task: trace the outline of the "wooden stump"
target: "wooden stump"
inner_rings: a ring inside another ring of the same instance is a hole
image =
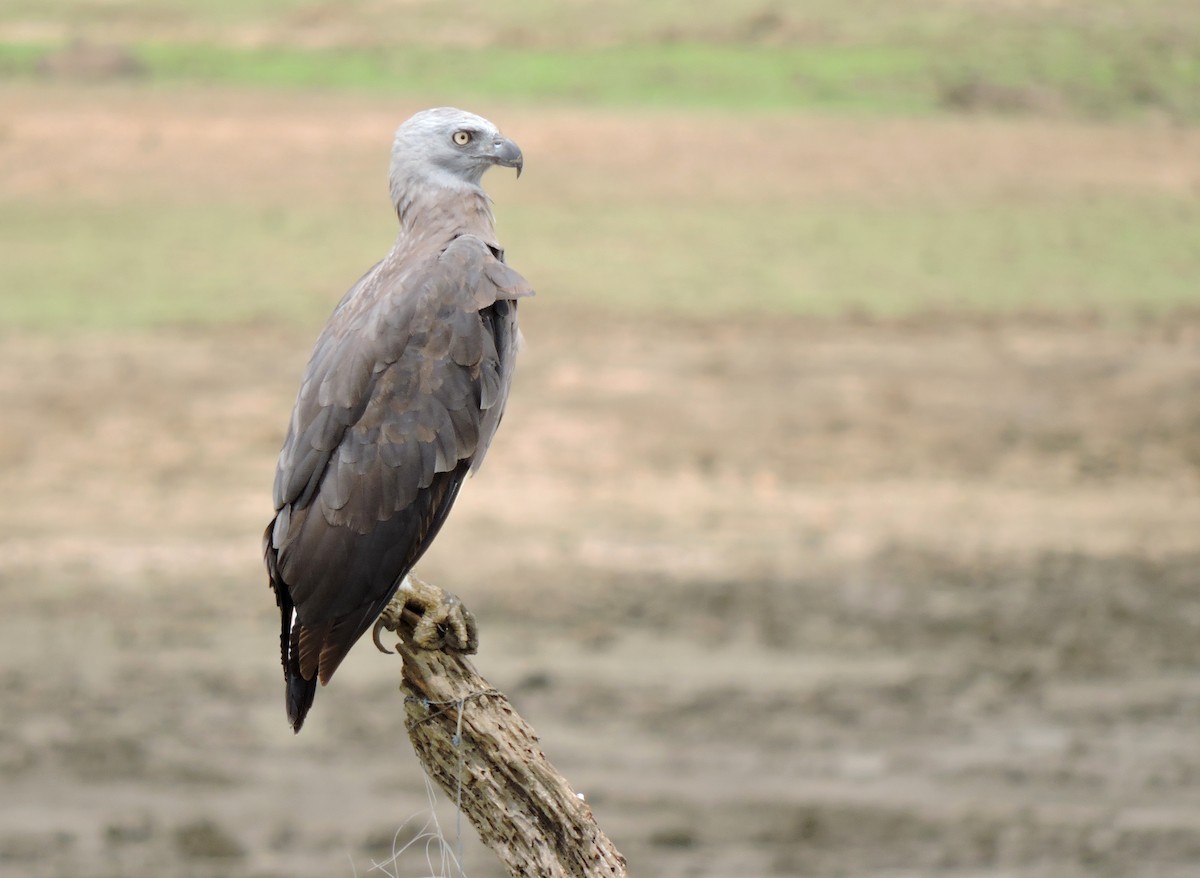
[[[484,841],[498,856],[512,875],[542,878],[625,878],[625,859],[596,824],[590,808],[545,758],[533,729],[513,708],[506,697],[480,676],[458,648],[475,651],[474,622],[455,597],[412,577],[411,583],[401,590],[380,618],[380,626],[399,634],[397,649],[403,659],[401,691],[405,694],[406,726],[415,751],[428,775],[457,803]],[[453,620],[430,625],[430,619],[446,620],[445,606],[453,609]],[[430,630],[452,637],[438,636],[431,643]]]

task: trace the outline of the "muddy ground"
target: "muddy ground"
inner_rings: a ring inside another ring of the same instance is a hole
[[[458,592],[478,616],[483,644],[477,664],[540,732],[545,751],[588,802],[640,876],[1195,876],[1200,859],[1200,321],[1106,328],[1081,321],[742,322],[624,321],[528,307],[524,358],[507,420],[484,470],[469,484],[422,574]],[[302,735],[293,737],[283,715],[274,605],[258,557],[275,457],[311,332],[246,328],[131,335],[4,336],[0,351],[4,509],[0,510],[0,874],[16,876],[364,876],[430,817],[426,788],[403,731],[397,660],[361,643],[317,702]],[[481,878],[503,874],[489,854],[467,838],[466,873]],[[424,850],[411,849],[377,875],[429,875]],[[440,799],[442,832],[454,839],[454,810]]]

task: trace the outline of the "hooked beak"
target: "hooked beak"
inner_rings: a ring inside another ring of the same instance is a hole
[[[492,152],[490,157],[493,163],[504,167],[515,168],[517,177],[520,177],[523,167],[523,154],[515,142],[497,135],[493,143]]]

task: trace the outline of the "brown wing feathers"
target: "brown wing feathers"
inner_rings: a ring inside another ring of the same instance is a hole
[[[265,534],[267,564],[282,616],[281,646],[288,687],[289,718],[298,730],[313,699],[317,680],[326,683],[353,644],[369,627],[439,530],[470,467],[487,448],[505,403],[516,336],[515,303],[505,300],[532,293],[526,284],[478,239],[466,236],[455,239],[424,273],[389,279],[385,262],[361,281],[359,298],[347,297],[336,311],[310,360],[275,479],[277,515]]]

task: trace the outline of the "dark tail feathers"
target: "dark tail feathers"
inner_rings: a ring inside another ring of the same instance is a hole
[[[287,586],[279,575],[276,552],[271,541],[274,524],[273,519],[264,532],[264,556],[270,581],[281,615],[281,633],[280,640],[281,656],[285,679],[285,704],[289,722],[297,734],[300,730],[305,718],[313,703],[318,683],[317,679],[307,680],[301,674],[298,657],[298,631],[294,638],[292,630],[292,616],[294,607]]]
[[[285,696],[288,719],[297,734],[300,730],[306,716],[313,703],[318,683],[317,679],[307,680],[302,677],[297,667],[294,672],[289,672],[286,676],[286,687]]]

